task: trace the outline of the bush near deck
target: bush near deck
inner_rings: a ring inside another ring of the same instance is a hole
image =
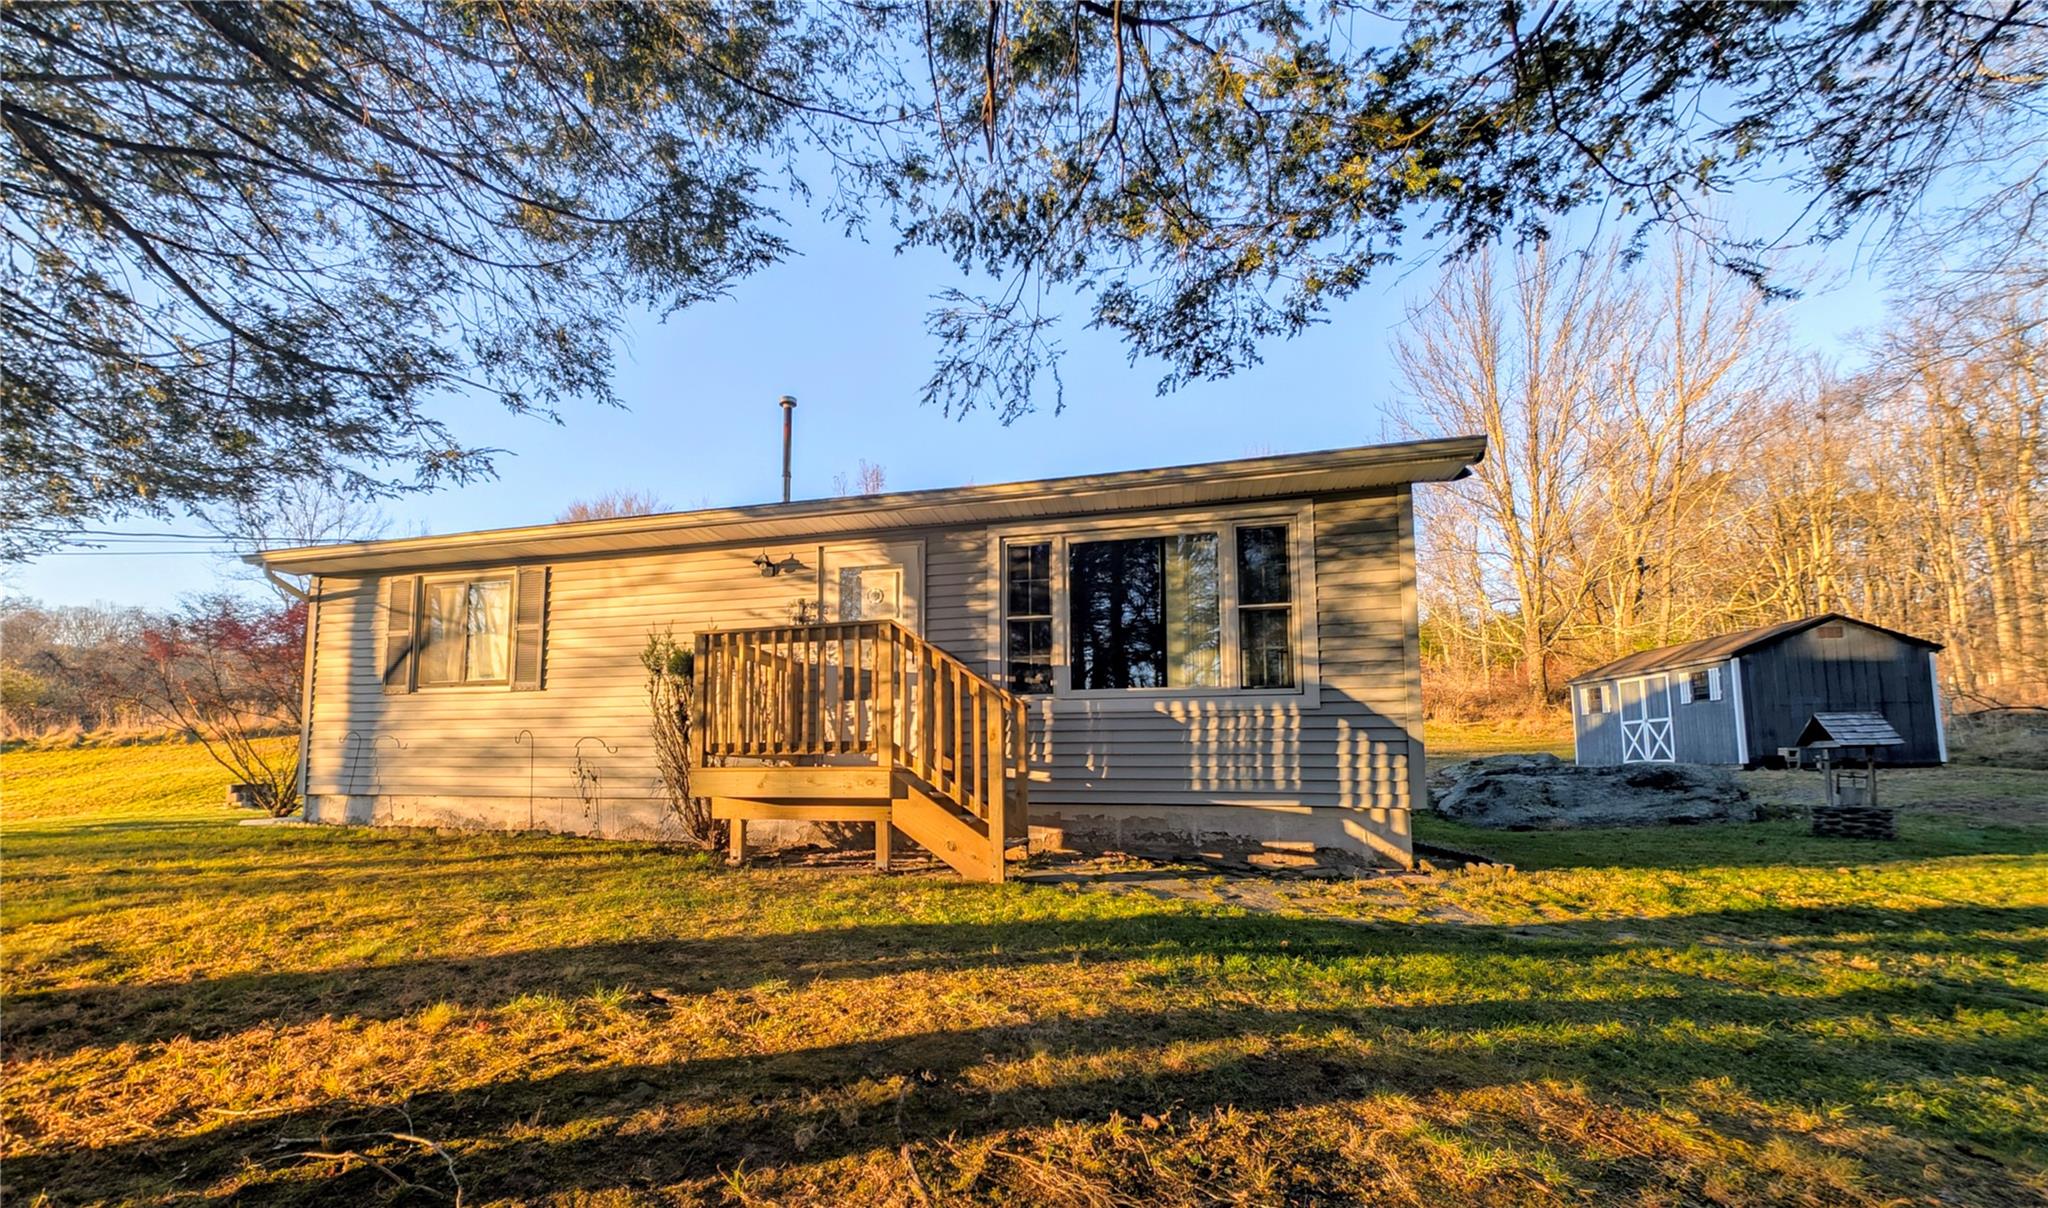
[[[1466,833],[1423,819],[1421,827],[1519,866],[1355,883],[1281,883],[1282,913],[1139,893],[719,866],[705,857],[654,846],[554,837],[252,826],[219,805],[224,779],[193,746],[9,753],[4,758],[4,1193],[46,1202],[388,1202],[497,1201],[816,1203],[2041,1203],[2048,1184],[2048,774],[1985,767],[1901,773],[1902,841],[1888,845],[1811,841],[1795,823],[1569,835]]]

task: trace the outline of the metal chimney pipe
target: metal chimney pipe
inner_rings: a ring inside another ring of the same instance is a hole
[[[782,500],[785,504],[791,501],[791,460],[793,413],[797,401],[793,396],[783,395],[779,404],[783,411],[782,454]]]

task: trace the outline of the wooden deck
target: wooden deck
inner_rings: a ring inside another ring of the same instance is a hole
[[[1027,725],[1023,702],[894,621],[710,631],[696,638],[692,792],[711,799],[714,817],[728,820],[734,858],[745,856],[746,823],[755,818],[874,824],[878,866],[888,867],[893,826],[972,880],[1002,881],[1006,843],[1025,834],[1028,812],[1025,758]]]

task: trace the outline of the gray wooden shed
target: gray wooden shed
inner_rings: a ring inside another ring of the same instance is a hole
[[[1905,741],[1878,753],[1880,763],[1927,766],[1948,760],[1935,660],[1940,644],[1833,613],[1631,654],[1574,678],[1569,684],[1577,761],[1584,766],[1636,762],[1676,762],[1746,766],[1778,762],[1781,750],[1795,746],[1806,723],[1817,713],[1871,712],[1882,715]]]

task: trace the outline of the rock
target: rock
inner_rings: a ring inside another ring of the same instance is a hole
[[[1504,830],[1543,830],[1626,826],[1677,825],[1754,820],[1756,811],[1740,782],[1727,770],[1695,764],[1637,764],[1614,767],[1578,767],[1546,755],[1493,757],[1444,768],[1446,787],[1432,794],[1434,807],[1441,816],[1469,825]]]
[[[1895,811],[1888,808],[1859,805],[1817,805],[1812,808],[1811,832],[1814,836],[1857,839],[1891,840],[1896,838]]]
[[[1447,765],[1430,773],[1426,782],[1433,793],[1447,792],[1461,781],[1477,772],[1486,771],[1545,771],[1567,765],[1555,755],[1544,754],[1507,754],[1463,761]]]

